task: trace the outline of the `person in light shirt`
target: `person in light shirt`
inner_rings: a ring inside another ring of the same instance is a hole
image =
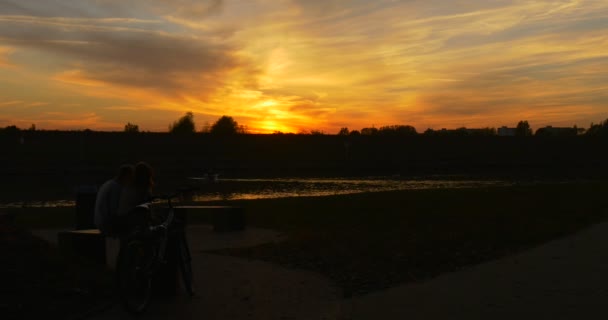
[[[99,188],[96,199],[95,208],[94,222],[98,229],[104,234],[111,235],[114,233],[113,228],[114,223],[113,222],[118,215],[123,189],[133,183],[134,175],[134,168],[130,165],[122,165],[116,177],[107,181]]]

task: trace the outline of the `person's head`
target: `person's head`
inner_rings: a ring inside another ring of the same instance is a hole
[[[120,184],[126,185],[131,183],[133,179],[134,175],[134,169],[132,165],[122,165],[119,169],[116,179]]]
[[[144,162],[140,162],[136,164],[135,169],[134,183],[135,187],[148,190],[152,188],[154,182],[153,177],[154,175],[151,166]]]

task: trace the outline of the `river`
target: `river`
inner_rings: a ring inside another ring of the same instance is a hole
[[[262,179],[219,179],[213,183],[200,183],[197,178],[191,180],[194,185],[200,184],[201,190],[194,197],[193,201],[239,200],[283,198],[288,197],[302,197],[325,196],[359,193],[405,190],[489,187],[494,186],[509,186],[512,182],[497,180],[479,180],[441,179],[401,179],[393,177],[368,177],[366,178],[337,178],[333,179],[321,178],[284,178]],[[63,200],[16,202],[0,204],[0,208],[33,207],[72,207],[76,204],[74,200]]]

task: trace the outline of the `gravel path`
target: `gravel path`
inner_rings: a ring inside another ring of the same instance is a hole
[[[554,241],[528,251],[509,257],[472,267],[458,272],[446,274],[424,283],[402,286],[345,301],[342,308],[349,314],[347,318],[358,319],[518,319],[608,319],[608,223],[601,223],[572,236]]]

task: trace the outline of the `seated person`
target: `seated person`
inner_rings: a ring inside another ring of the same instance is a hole
[[[133,167],[129,165],[123,165],[120,168],[117,176],[103,184],[99,189],[96,198],[94,217],[94,223],[101,232],[105,234],[113,234],[113,220],[118,212],[121,195],[125,186],[130,185],[133,179]]]

